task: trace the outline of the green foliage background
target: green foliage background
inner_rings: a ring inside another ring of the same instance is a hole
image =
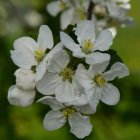
[[[43,127],[42,122],[45,114],[48,110],[48,107],[38,104],[34,103],[31,107],[26,108],[22,108],[9,105],[7,98],[7,92],[9,87],[15,83],[15,78],[13,74],[17,67],[15,66],[10,58],[10,50],[12,49],[14,40],[22,36],[28,35],[33,37],[36,39],[38,32],[38,27],[30,27],[22,23],[22,14],[24,13],[23,8],[28,8],[34,9],[44,16],[43,24],[48,24],[51,28],[55,36],[59,35],[59,18],[54,19],[47,13],[45,9],[46,5],[50,0],[9,0],[0,0],[0,140],[54,140],[58,139],[63,140],[77,140],[74,136],[69,133],[69,127],[65,126],[61,129],[51,132],[46,131]],[[123,79],[115,81],[115,85],[120,89],[121,95],[121,99],[118,105],[111,107],[112,106],[107,106],[101,103],[98,107],[96,114],[92,115],[91,119],[93,126],[93,133],[88,137],[83,140],[140,140],[140,15],[139,17],[140,9],[140,0],[131,0],[132,8],[130,14],[135,20],[135,25],[132,27],[123,28],[119,28],[118,35],[115,39],[112,48],[115,49],[130,69],[131,75]],[[12,9],[10,3],[14,3],[15,8]],[[13,19],[18,19],[14,21]]]

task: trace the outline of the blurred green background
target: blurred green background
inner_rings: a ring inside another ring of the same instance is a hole
[[[7,100],[7,92],[9,87],[15,83],[15,78],[13,74],[17,67],[15,66],[10,58],[10,50],[12,49],[14,40],[22,36],[30,36],[36,39],[38,32],[39,25],[44,24],[48,24],[51,28],[55,36],[59,34],[59,18],[55,19],[48,15],[46,11],[46,4],[51,0],[0,0],[0,140],[54,140],[58,139],[63,140],[77,140],[74,136],[69,133],[69,127],[65,126],[59,130],[51,132],[47,131],[43,128],[42,122],[45,114],[49,108],[43,105],[34,103],[31,107],[25,108],[16,107],[9,104]],[[112,48],[116,50],[130,69],[131,74],[130,76],[120,80],[117,80],[116,85],[120,89],[121,95],[121,99],[118,105],[114,106],[108,106],[101,103],[98,107],[97,114],[92,115],[91,119],[93,126],[93,131],[91,135],[84,140],[140,140],[140,14],[140,0],[131,0],[132,8],[129,14],[135,19],[135,25],[132,27],[123,28],[119,28],[118,35],[115,39]]]

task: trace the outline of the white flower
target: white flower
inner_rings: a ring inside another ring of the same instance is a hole
[[[52,33],[49,27],[45,25],[42,25],[39,30],[39,33],[38,38],[36,43],[36,41],[29,37],[22,37],[18,39],[14,42],[14,50],[11,51],[11,56],[14,63],[18,66],[24,69],[30,70],[31,69],[34,67],[35,67],[35,80],[37,81],[41,79],[46,71],[47,63],[49,56],[50,58],[52,54],[51,50],[47,55],[45,50],[52,49],[53,45],[54,45]],[[56,49],[54,48],[53,52],[59,49],[60,44],[56,46],[59,47]]]
[[[70,5],[70,4],[69,0],[60,0],[62,1],[57,0],[59,1],[54,1],[49,3],[46,7],[47,11],[53,16],[54,16],[58,15],[61,11],[66,10]]]
[[[35,96],[35,90],[25,90],[21,89],[15,85],[14,85],[10,87],[8,93],[8,100],[10,104],[18,106],[25,107],[29,106],[33,103]]]
[[[39,30],[39,34],[38,37],[37,42],[31,38],[29,37],[22,37],[18,39],[14,42],[14,49],[15,50],[11,51],[11,56],[14,63],[18,66],[25,69],[30,69],[34,66],[36,66],[36,72],[37,70],[36,78],[37,80],[41,78],[46,68],[46,64],[43,60],[45,53],[47,49],[51,49],[52,48],[54,43],[53,42],[53,38],[52,33],[49,27],[45,25],[42,25]],[[44,71],[41,70],[44,69]],[[41,74],[41,77],[40,76]]]
[[[50,59],[49,63],[47,68],[48,70],[44,76],[41,80],[37,82],[36,86],[38,91],[45,95],[53,95],[55,94],[57,100],[61,102],[70,102],[76,100],[79,95],[78,95],[76,90],[75,89],[76,85],[74,81],[74,70],[70,67],[68,65],[70,61],[69,55],[68,55],[66,51],[62,50],[64,51],[60,51],[55,54],[52,59]]]
[[[60,17],[61,29],[65,29],[69,24],[74,24],[80,21],[80,20],[87,19],[87,11],[89,4],[89,0],[74,1],[66,0],[62,0],[60,1],[56,1],[52,2],[47,5],[47,11],[53,16],[59,15],[57,14],[61,12],[62,12]]]
[[[132,23],[134,22],[133,19],[131,17],[127,17],[128,12],[131,8],[131,5],[129,4],[129,0],[106,0],[108,1],[104,0],[92,0],[95,4],[96,2],[96,6],[95,6],[94,10],[94,14],[102,16],[102,18],[106,18],[111,21],[110,22],[109,24],[112,26],[117,25],[118,25],[118,24],[123,26],[128,25],[134,24]],[[97,7],[103,7],[108,10],[104,11],[102,10],[98,10],[98,8],[95,8]]]
[[[90,105],[94,107],[94,100],[100,100],[106,104],[110,105],[114,105],[117,104],[120,98],[119,90],[113,85],[110,83],[107,82],[111,81],[116,78],[116,77],[121,78],[128,75],[129,73],[128,69],[124,64],[117,62],[111,67],[111,70],[104,72],[106,69],[109,63],[110,62],[102,62],[104,63],[100,63],[90,66],[89,70],[86,70],[83,65],[80,64],[77,69],[76,74],[75,76],[79,83],[85,90],[86,95]]]
[[[45,55],[46,48],[47,49],[51,49],[53,46],[53,40],[52,33],[48,26],[42,25],[40,28],[39,32],[39,36],[38,37],[37,42],[31,38],[29,37],[22,37],[18,39],[14,42],[14,49],[15,50],[11,51],[11,55],[12,59],[16,65],[22,68],[29,69],[31,69],[32,66],[34,66],[38,65],[41,60],[42,62],[42,60]]]
[[[35,87],[35,82],[36,84],[35,79],[35,75],[33,71],[32,70],[28,70],[20,68],[18,70],[17,69],[15,73],[16,79],[16,85],[20,88],[24,90],[33,90]]]
[[[43,122],[44,128],[50,131],[55,130],[62,127],[66,122],[68,119],[69,124],[71,129],[70,132],[80,139],[85,137],[89,135],[91,133],[92,129],[92,125],[90,124],[90,120],[88,116],[82,116],[79,111],[79,110],[75,109],[78,107],[72,106],[68,106],[61,103],[57,101],[54,97],[48,97],[44,97],[38,101],[48,105],[53,109],[46,114]]]
[[[80,58],[86,57],[86,63],[90,64],[99,63],[103,61],[106,61],[110,59],[110,55],[109,55],[105,53],[97,52],[100,51],[104,51],[108,50],[112,43],[113,39],[112,35],[110,31],[106,29],[101,31],[99,35],[97,36],[95,33],[95,28],[94,23],[93,21],[86,20],[82,21],[78,24],[77,25],[75,32],[79,44],[76,44],[72,38],[63,32],[60,33],[62,44],[63,42],[64,46],[73,52],[73,56]]]

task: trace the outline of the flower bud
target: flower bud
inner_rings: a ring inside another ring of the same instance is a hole
[[[35,75],[32,70],[27,70],[20,68],[15,72],[16,80],[16,85],[20,88],[24,90],[33,90],[35,87]]]

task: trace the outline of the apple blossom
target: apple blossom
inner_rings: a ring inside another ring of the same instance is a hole
[[[81,64],[80,63],[76,71],[76,78],[81,86],[84,88],[85,92],[86,95],[90,105],[94,107],[94,100],[100,100],[106,104],[110,105],[114,105],[117,104],[120,98],[120,94],[119,91],[113,84],[109,83],[111,81],[115,79],[116,77],[121,78],[125,77],[125,76],[129,75],[129,72],[127,67],[123,64],[119,62],[116,62],[116,63],[112,65],[111,70],[107,71],[105,71],[109,63],[109,61],[105,61],[105,62],[95,64],[90,66],[88,70]]]
[[[93,64],[97,62],[99,62],[99,63],[105,60],[109,60],[110,58],[110,56],[109,55],[105,53],[101,53],[103,51],[104,51],[108,50],[110,46],[111,46],[113,41],[113,37],[110,31],[106,29],[101,31],[98,36],[96,35],[95,30],[94,22],[89,20],[85,20],[78,23],[76,28],[75,30],[75,34],[77,37],[78,44],[76,44],[72,38],[70,36],[63,32],[60,33],[62,43],[63,43],[65,47],[73,52],[73,56],[80,58],[85,58],[87,64]],[[101,52],[99,52],[100,50]]]

